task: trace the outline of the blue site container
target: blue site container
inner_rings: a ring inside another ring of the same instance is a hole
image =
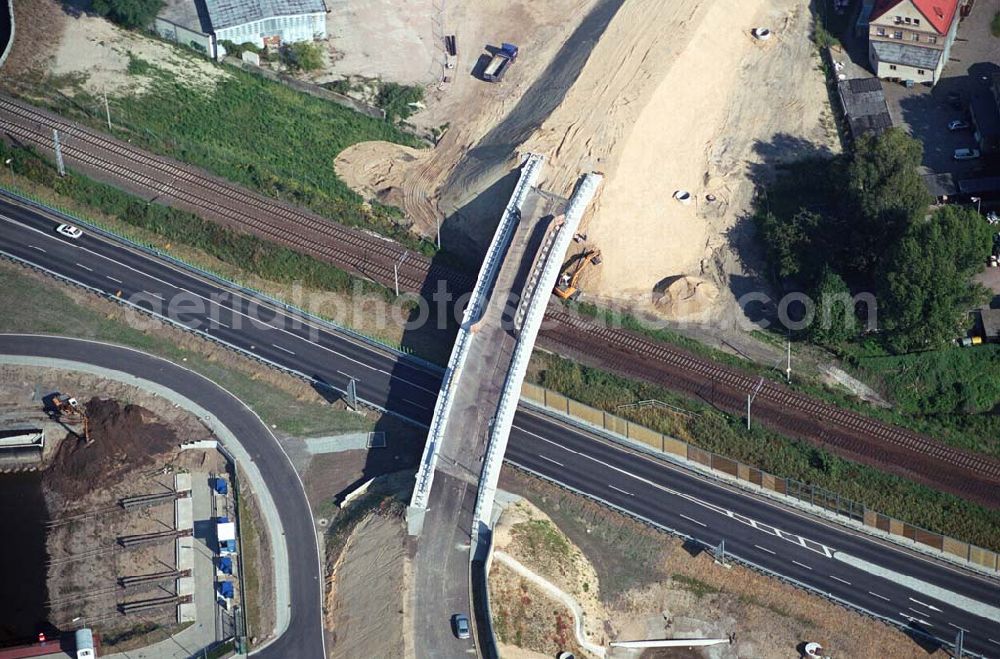
[[[227,599],[233,598],[234,594],[234,586],[232,582],[228,581],[224,581],[219,583],[219,592],[221,596]]]
[[[228,483],[222,478],[215,478],[214,489],[218,494],[225,495],[228,493]]]

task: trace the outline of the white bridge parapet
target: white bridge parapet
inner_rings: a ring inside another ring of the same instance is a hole
[[[505,252],[520,221],[522,207],[529,192],[536,184],[542,170],[544,159],[541,155],[529,154],[523,166],[518,182],[501,219],[485,258],[465,312],[442,382],[416,480],[407,515],[410,535],[418,535],[422,527],[423,514],[427,508],[441,444],[445,436],[447,422],[450,415],[455,385],[460,379],[474,334],[473,327],[481,317],[488,301],[487,296],[496,278],[503,261]]]
[[[474,539],[478,538],[482,530],[490,528],[492,510],[501,467],[527,367],[550,297],[560,271],[563,258],[587,207],[593,198],[603,178],[600,174],[591,173],[586,175],[569,201],[562,225],[555,229],[556,233],[545,259],[523,318],[517,343],[497,409],[480,479],[472,530]]]

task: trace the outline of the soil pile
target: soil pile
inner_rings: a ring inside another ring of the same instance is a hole
[[[682,276],[677,278],[667,286],[662,295],[656,302],[658,309],[671,319],[687,319],[704,314],[711,309],[719,295],[719,288],[713,283],[702,278],[693,276]]]
[[[156,457],[172,450],[180,442],[170,427],[157,421],[155,414],[140,406],[131,404],[123,406],[116,400],[94,398],[85,404],[89,421],[91,444],[87,443],[71,434],[61,443],[52,463],[45,473],[45,486],[49,493],[64,498],[67,503],[84,498],[98,484],[116,482],[124,476],[153,463]]]

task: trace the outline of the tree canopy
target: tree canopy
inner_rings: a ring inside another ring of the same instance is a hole
[[[879,325],[890,347],[898,351],[930,347],[956,335],[961,329],[963,314],[977,297],[969,279],[984,266],[991,244],[989,225],[972,209],[950,206],[930,211],[931,197],[918,173],[923,151],[921,144],[897,128],[876,136],[865,136],[855,142],[852,152],[832,158],[807,160],[793,165],[764,192],[754,216],[775,278],[791,287],[812,292],[820,311],[823,297],[843,295],[847,291],[876,293]],[[818,327],[807,332],[812,340],[830,345],[845,341],[858,328],[839,316],[836,331]]]
[[[91,7],[94,12],[101,16],[130,29],[144,27],[152,22],[163,6],[163,0],[93,0]]]

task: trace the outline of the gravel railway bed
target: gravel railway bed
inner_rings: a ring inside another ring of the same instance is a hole
[[[0,126],[7,138],[52,152],[51,128],[59,129],[64,159],[84,170],[132,190],[136,189],[234,228],[315,256],[347,271],[390,287],[394,285],[394,266],[407,254],[399,270],[400,289],[411,292],[430,291],[437,281],[446,280],[454,294],[470,291],[474,282],[471,276],[432,263],[426,256],[410,251],[389,239],[367,231],[347,227],[208,174],[195,167],[144,151],[131,144],[0,94]],[[809,442],[843,456],[995,508],[1000,506],[1000,460],[949,446],[928,437],[820,401],[766,379],[754,403],[754,417],[769,428]],[[761,379],[623,329],[608,328],[554,306],[549,311],[539,340],[541,347],[572,355],[582,362],[680,391],[733,414],[745,414],[746,396]]]

